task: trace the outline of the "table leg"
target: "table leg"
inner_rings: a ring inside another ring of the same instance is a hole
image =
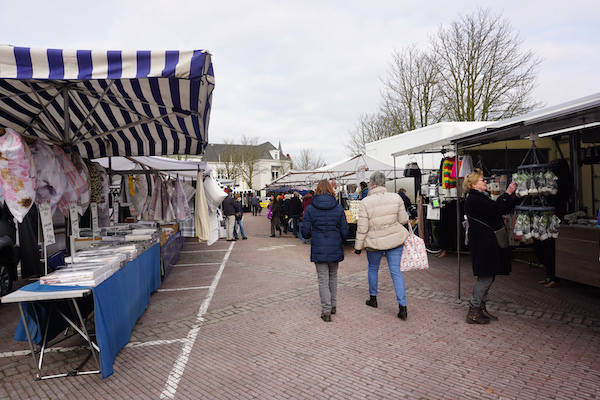
[[[51,318],[52,312],[52,306],[49,310],[46,320],[44,331],[44,334],[42,344],[40,351],[39,361],[38,365],[38,369],[41,373],[42,369],[44,353],[46,348],[47,342],[47,337],[49,326],[49,322]]]
[[[90,350],[98,367],[98,369],[101,369],[100,363],[98,357],[96,356],[94,344],[91,339],[85,326],[85,322],[75,299],[72,299],[72,301],[79,319],[83,330],[85,333],[85,337],[87,340],[90,347]]]
[[[23,302],[19,302],[19,308],[21,315],[22,320],[25,328],[26,334],[30,348],[32,356],[34,361],[34,365],[37,370],[36,380],[37,378],[37,380],[41,379],[41,373],[36,356],[35,355],[35,350],[34,346],[29,329],[28,323],[23,310],[22,303]]]

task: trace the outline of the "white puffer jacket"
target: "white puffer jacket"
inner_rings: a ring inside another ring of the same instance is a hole
[[[359,210],[359,214],[355,245],[355,249],[359,250],[366,248],[381,250],[386,250],[395,248],[403,244],[409,234],[407,230],[403,225],[407,223],[409,219],[403,201],[399,195],[387,192],[385,187],[377,187],[369,190],[367,197],[360,201]]]

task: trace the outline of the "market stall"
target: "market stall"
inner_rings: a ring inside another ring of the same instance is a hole
[[[124,174],[119,192],[132,204],[138,216],[129,223],[118,223],[118,212],[113,212],[113,221],[102,218],[115,206],[110,200],[109,171],[93,160],[102,157],[201,154],[206,144],[214,79],[210,53],[202,50],[182,51],[115,51],[36,49],[1,45],[0,50],[0,146],[3,156],[0,160],[2,200],[18,223],[39,217],[43,248],[55,239],[51,215],[61,213],[67,221],[66,228],[70,253],[65,259],[65,265],[4,298],[2,302],[19,302],[23,313],[22,324],[14,339],[29,341],[39,379],[98,372],[104,377],[111,375],[113,358],[128,341],[135,323],[150,302],[150,294],[160,286],[160,244],[164,232],[156,222],[176,220],[180,211],[186,212],[187,202],[179,180],[168,180],[157,176],[148,184],[146,173]],[[43,355],[53,338],[63,327],[67,324],[89,344],[90,354],[80,366],[65,374],[46,376],[42,373]],[[195,223],[208,238],[209,222],[207,215],[196,216]],[[91,357],[99,361],[98,370],[82,371],[81,366]],[[96,339],[87,330],[85,322],[92,308]],[[200,210],[208,210],[203,189],[195,198]],[[203,181],[202,171],[194,174]],[[30,242],[38,242],[34,234]]]
[[[515,213],[507,219],[507,225],[517,245],[533,245],[540,261],[548,269],[555,270],[555,276],[600,288],[600,232],[598,215],[600,200],[597,196],[599,177],[594,171],[600,158],[600,93],[592,95],[540,110],[521,116],[487,125],[485,132],[467,133],[453,141],[458,155],[468,151],[519,148],[527,153],[504,182],[512,180],[518,183],[518,203]]]

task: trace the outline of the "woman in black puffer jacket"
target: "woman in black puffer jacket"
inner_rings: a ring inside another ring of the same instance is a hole
[[[326,180],[322,180],[318,184],[312,203],[305,211],[302,226],[302,235],[306,238],[311,238],[311,261],[315,263],[317,271],[322,309],[321,318],[326,322],[331,322],[331,314],[336,314],[337,273],[339,264],[344,258],[343,244],[348,232],[348,226],[343,208],[336,202],[335,193],[330,183]]]

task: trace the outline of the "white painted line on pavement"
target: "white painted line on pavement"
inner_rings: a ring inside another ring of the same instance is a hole
[[[220,264],[219,262],[215,262],[213,263],[195,263],[177,264],[172,266],[177,267],[181,267],[198,266],[217,265],[221,265]]]
[[[132,348],[147,347],[152,346],[186,342],[188,338],[183,338],[179,339],[159,340],[144,342],[131,342],[124,347],[128,348]],[[81,349],[87,349],[87,346],[74,346],[72,347],[53,347],[45,349],[45,353],[52,352],[68,352]],[[0,358],[5,358],[19,356],[29,356],[32,352],[29,350],[18,351],[6,352],[0,353]]]
[[[182,377],[188,361],[191,351],[196,340],[201,326],[204,320],[203,316],[206,312],[209,306],[221,276],[235,243],[236,242],[232,242],[229,247],[225,255],[218,271],[214,277],[206,297],[202,303],[198,312],[195,323],[187,335],[187,339],[184,343],[182,350],[174,364],[160,397],[161,399],[168,398],[174,398],[180,381]]]
[[[287,247],[294,247],[297,245],[293,244],[288,244],[284,245],[279,245],[267,247],[259,248],[255,249],[258,251],[269,251],[286,248]]]
[[[192,287],[176,288],[162,289],[158,289],[157,292],[169,292],[182,291],[193,290],[204,289],[208,289],[211,287],[209,286],[199,286],[197,287]]]
[[[209,249],[205,250],[184,250],[180,251],[180,253],[185,254],[193,253],[210,252],[226,252],[229,250],[227,249]]]

